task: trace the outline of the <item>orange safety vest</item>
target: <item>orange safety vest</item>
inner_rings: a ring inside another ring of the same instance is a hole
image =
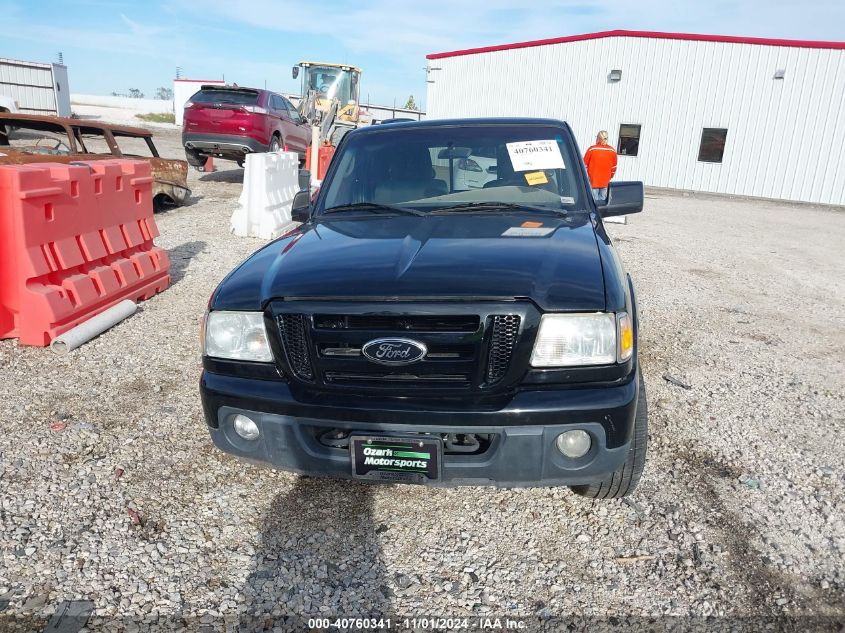
[[[604,145],[596,144],[587,149],[584,159],[592,188],[606,188],[615,174],[617,165],[617,155],[615,150],[609,145]]]

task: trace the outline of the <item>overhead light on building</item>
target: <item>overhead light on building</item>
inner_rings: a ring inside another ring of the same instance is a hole
[[[784,79],[785,75],[785,70],[783,69],[778,69],[780,70],[776,70],[773,78],[776,79]]]
[[[610,71],[609,76],[609,81],[614,82],[621,81],[622,73],[622,69],[615,69]]]

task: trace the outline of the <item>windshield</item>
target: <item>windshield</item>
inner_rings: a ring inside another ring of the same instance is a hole
[[[10,120],[5,124],[0,124],[0,146],[9,147],[25,153],[63,156],[71,153],[67,131],[62,125],[42,121]]]
[[[319,96],[331,100],[336,99],[344,106],[353,98],[351,77],[352,73],[335,67],[311,66],[307,68],[307,89],[316,91]]]
[[[561,127],[533,125],[468,125],[461,127],[425,127],[401,129],[387,129],[383,132],[350,136],[335,159],[337,166],[326,188],[317,212],[356,205],[358,209],[368,204],[401,207],[421,211],[447,212],[451,209],[487,211],[497,203],[503,206],[565,210],[584,209],[577,171],[579,163],[573,152],[567,131]]]

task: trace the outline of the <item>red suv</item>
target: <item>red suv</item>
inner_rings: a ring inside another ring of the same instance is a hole
[[[290,102],[282,95],[268,91],[234,86],[205,85],[185,103],[182,140],[188,162],[201,172],[207,158],[213,156],[235,161],[242,167],[246,153],[263,152],[284,150],[298,152],[303,161],[311,135],[310,127]]]

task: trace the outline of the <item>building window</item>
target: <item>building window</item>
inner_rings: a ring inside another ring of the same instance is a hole
[[[715,128],[704,128],[702,134],[699,152],[698,161],[703,162],[720,163],[723,161],[723,157],[726,141],[727,129]]]
[[[632,156],[637,156],[641,129],[641,125],[633,124],[620,124],[618,147],[618,154]]]

